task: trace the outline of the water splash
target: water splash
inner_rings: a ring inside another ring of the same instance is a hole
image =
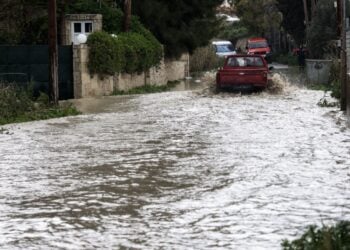
[[[267,91],[272,94],[282,94],[286,92],[287,90],[291,88],[291,84],[289,79],[286,75],[278,73],[274,73],[272,77],[270,78],[268,82]]]

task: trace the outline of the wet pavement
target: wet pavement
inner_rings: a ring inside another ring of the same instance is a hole
[[[246,95],[235,93],[214,94],[207,90],[182,91],[136,96],[106,97],[98,99],[100,110],[93,107],[92,100],[84,104],[88,115],[4,126],[5,132],[0,132],[0,249],[280,249],[281,239],[292,239],[301,234],[308,224],[330,224],[350,218],[350,131],[345,128],[344,117],[334,108],[322,108],[316,105],[324,93],[295,87],[289,87],[284,93],[276,94],[265,92]]]

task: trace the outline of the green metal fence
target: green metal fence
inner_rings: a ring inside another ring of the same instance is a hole
[[[19,46],[0,46],[0,81],[17,84],[23,86],[30,84],[32,84],[35,93],[43,92],[48,94],[49,78],[49,62],[48,45],[21,45]],[[73,87],[73,73],[72,50],[72,46],[59,46],[58,61],[59,89],[59,99],[62,100],[74,98]]]

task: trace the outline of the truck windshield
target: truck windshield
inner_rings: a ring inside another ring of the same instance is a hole
[[[216,52],[221,53],[229,52],[233,52],[234,50],[234,49],[233,45],[229,44],[220,44],[216,45]]]
[[[268,45],[266,41],[261,41],[257,42],[251,42],[248,44],[248,48],[252,49],[257,48],[264,48],[268,47]]]
[[[264,65],[262,58],[258,57],[230,57],[227,62],[227,66],[232,67],[263,67]]]

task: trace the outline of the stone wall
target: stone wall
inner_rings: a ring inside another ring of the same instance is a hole
[[[161,60],[160,64],[156,67],[154,67],[147,71],[139,74],[116,74],[113,76],[107,76],[102,78],[97,75],[90,75],[88,68],[88,46],[84,44],[82,45],[73,45],[73,66],[74,88],[74,98],[83,98],[85,97],[111,95],[115,91],[121,90],[125,91],[148,84],[161,86],[162,85],[166,85],[168,81],[172,81],[184,79],[188,73],[188,54],[183,55],[179,60]]]
[[[107,95],[111,94],[114,90],[114,84],[116,76],[110,76],[102,78],[97,75],[91,76],[88,69],[88,50],[87,45],[73,45],[73,67],[74,89],[74,98],[81,98],[91,96],[96,96]]]

